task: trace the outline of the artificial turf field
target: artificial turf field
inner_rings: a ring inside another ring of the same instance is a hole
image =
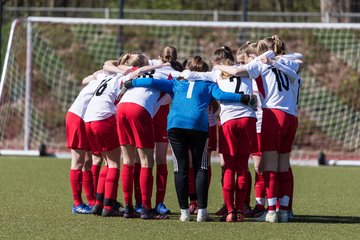
[[[259,223],[249,220],[242,223],[229,223],[221,222],[212,214],[214,221],[210,222],[197,223],[194,215],[190,223],[183,223],[178,220],[179,212],[174,186],[171,161],[169,165],[168,187],[165,203],[173,212],[168,220],[150,220],[114,218],[104,218],[91,215],[72,215],[71,210],[72,200],[68,177],[70,164],[69,160],[50,158],[0,157],[0,239],[117,239],[234,239],[360,239],[360,167],[293,167],[295,179],[295,194],[294,207],[295,219],[288,223]],[[210,189],[208,211],[213,214],[222,203],[222,199],[220,183],[220,168],[219,164],[212,164],[213,176]],[[120,188],[118,200],[123,201]]]

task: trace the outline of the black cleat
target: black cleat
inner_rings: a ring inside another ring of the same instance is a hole
[[[138,218],[139,216],[139,215],[134,209],[132,206],[126,205],[125,208],[125,212],[124,210],[123,217],[126,218]]]
[[[101,213],[102,217],[119,217],[123,216],[123,212],[122,214],[118,209],[113,208],[109,211],[104,208],[103,207],[102,214]]]
[[[102,213],[103,207],[97,204],[95,204],[92,208],[91,213],[95,215],[99,215],[98,216],[102,215]]]

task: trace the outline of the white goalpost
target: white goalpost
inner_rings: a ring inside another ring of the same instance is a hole
[[[284,40],[289,52],[299,52],[303,54],[306,66],[302,74],[303,84],[300,100],[299,126],[292,153],[292,159],[308,160],[317,158],[320,152],[326,153],[327,159],[338,160],[360,160],[360,74],[360,24],[285,23],[257,22],[223,22],[105,19],[38,17],[29,17],[22,20],[16,20],[12,23],[0,85],[0,155],[11,154],[21,154],[40,155],[39,146],[46,146],[47,152],[56,154],[67,152],[65,144],[65,114],[81,88],[81,79],[102,67],[102,63],[109,59],[118,59],[120,52],[143,52],[152,58],[157,58],[160,48],[166,45],[171,45],[177,48],[180,62],[191,56],[200,55],[209,62],[212,52],[223,45],[227,45],[236,51],[239,46],[248,40],[254,41],[277,34]]]

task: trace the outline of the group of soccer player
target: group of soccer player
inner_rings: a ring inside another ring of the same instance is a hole
[[[241,222],[249,216],[257,221],[286,222],[292,217],[292,202],[294,182],[290,164],[290,154],[297,127],[298,106],[301,81],[299,73],[303,65],[301,53],[286,54],[284,42],[276,35],[254,42],[248,42],[238,49],[235,58],[231,49],[224,46],[215,51],[211,59],[212,71],[200,56],[191,57],[181,64],[177,60],[177,50],[169,45],[160,50],[159,59],[149,60],[143,53],[126,53],[117,61],[105,61],[103,68],[82,80],[85,85],[69,110],[66,117],[67,147],[71,149],[70,183],[74,201],[71,212],[106,216],[122,216],[126,218],[157,219],[167,219],[170,211],[164,204],[167,179],[167,151],[169,142],[174,156],[174,173],[175,185],[180,211],[180,221],[190,221],[190,214],[197,214],[197,222],[210,220],[207,208],[209,187],[211,176],[210,153],[218,148],[221,157],[223,206],[216,214],[222,215],[222,220],[228,222]],[[254,208],[250,209],[251,175],[247,165],[250,155],[254,161],[255,173],[254,189],[256,202]],[[122,157],[121,179],[124,206],[117,201],[118,184],[120,177],[120,161]],[[155,207],[152,209],[153,175],[154,164],[156,164],[156,192]],[[82,202],[82,188],[87,199],[87,205]]]

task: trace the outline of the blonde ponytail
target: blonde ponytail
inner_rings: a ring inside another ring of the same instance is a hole
[[[125,53],[121,56],[120,57],[118,61],[118,65],[125,65],[125,62],[131,57],[131,53]]]
[[[127,53],[120,57],[119,61],[119,65],[131,66],[140,67],[149,65],[149,61],[147,57],[144,54],[140,53]]]
[[[281,55],[285,54],[286,48],[285,49],[285,44],[281,38],[277,35],[273,35],[272,38],[274,43],[273,46],[273,50],[276,55]]]

